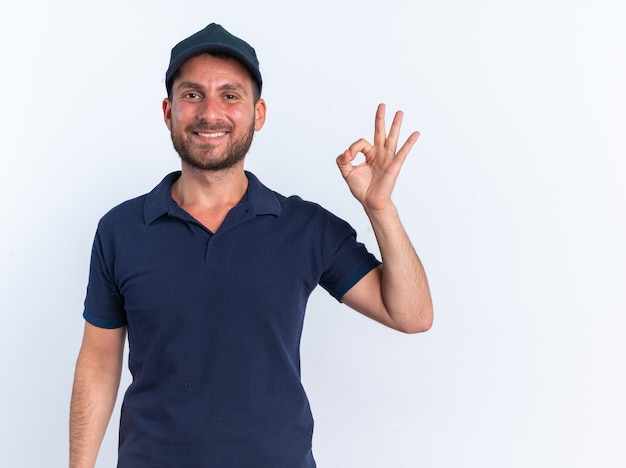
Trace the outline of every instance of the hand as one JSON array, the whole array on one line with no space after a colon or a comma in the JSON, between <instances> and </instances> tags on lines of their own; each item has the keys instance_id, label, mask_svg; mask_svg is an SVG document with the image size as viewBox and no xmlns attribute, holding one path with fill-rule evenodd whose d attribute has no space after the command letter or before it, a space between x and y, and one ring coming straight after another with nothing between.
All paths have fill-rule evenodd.
<instances>
[{"instance_id":1,"label":"hand","mask_svg":"<svg viewBox=\"0 0 626 468\"><path fill-rule=\"evenodd\" d=\"M380 210L391 204L391 194L401 168L408 154L419 136L419 132L413 132L397 153L396 151L403 115L401 111L396 112L388 135L386 134L385 119L385 104L380 104L377 109L375 123L374 144L372 145L364 139L360 139L351 145L336 161L341 173L348 185L351 192L366 210ZM351 163L359 153L363 153L366 161L356 166Z\"/></svg>"}]
</instances>

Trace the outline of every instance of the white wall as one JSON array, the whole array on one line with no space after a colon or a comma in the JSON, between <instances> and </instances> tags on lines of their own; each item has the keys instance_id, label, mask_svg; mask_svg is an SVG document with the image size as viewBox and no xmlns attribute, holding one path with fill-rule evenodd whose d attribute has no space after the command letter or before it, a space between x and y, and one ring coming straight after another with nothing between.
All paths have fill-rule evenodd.
<instances>
[{"instance_id":1,"label":"white wall","mask_svg":"<svg viewBox=\"0 0 626 468\"><path fill-rule=\"evenodd\" d=\"M3 323L0 329L0 466L13 467L66 466L67 417L73 369L82 333L82 307L92 237L99 217L113 205L147 191L178 164L159 110L170 47L213 20L252 43L260 56L269 111L266 127L257 135L247 166L275 190L316 200L351 222L374 249L372 232L333 164L335 156L360 136L371 138L375 105L383 101L406 112L404 135L417 128L423 134L405 167L395 194L404 222L428 270L436 311L435 327L425 335L403 336L362 318L320 292L312 297L303 340L303 376L317 421L314 448L320 467L625 467L626 412L624 374L626 310L626 139L626 8L621 0L437 1L328 1L304 2L110 0L105 2L14 0L0 6L1 111L0 130L2 215L0 287ZM100 468L115 465L116 423L114 419L101 452Z\"/></svg>"}]
</instances>

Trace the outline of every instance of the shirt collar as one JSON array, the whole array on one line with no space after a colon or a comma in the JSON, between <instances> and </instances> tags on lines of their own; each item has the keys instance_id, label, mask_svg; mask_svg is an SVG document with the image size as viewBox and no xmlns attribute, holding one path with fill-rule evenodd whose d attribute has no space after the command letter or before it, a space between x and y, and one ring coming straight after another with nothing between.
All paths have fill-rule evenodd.
<instances>
[{"instance_id":1,"label":"shirt collar","mask_svg":"<svg viewBox=\"0 0 626 468\"><path fill-rule=\"evenodd\" d=\"M173 184L181 175L181 171L176 171L167 175L151 192L147 194L144 210L144 220L146 224L150 224L158 218L168 213L178 206L171 196L171 189ZM268 214L272 215L279 216L281 212L281 206L274 192L262 184L252 172L244 171L249 181L246 198L252 209L252 214L256 216Z\"/></svg>"}]
</instances>

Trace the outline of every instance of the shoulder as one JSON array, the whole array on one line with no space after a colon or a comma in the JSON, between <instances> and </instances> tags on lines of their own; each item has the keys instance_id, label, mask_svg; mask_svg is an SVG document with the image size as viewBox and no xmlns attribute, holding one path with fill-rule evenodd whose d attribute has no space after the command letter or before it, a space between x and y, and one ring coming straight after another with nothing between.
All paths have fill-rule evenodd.
<instances>
[{"instance_id":1,"label":"shoulder","mask_svg":"<svg viewBox=\"0 0 626 468\"><path fill-rule=\"evenodd\" d=\"M116 225L122 222L127 222L136 219L143 219L144 210L147 194L146 194L127 200L113 207L100 218L99 226L109 226Z\"/></svg>"},{"instance_id":2,"label":"shoulder","mask_svg":"<svg viewBox=\"0 0 626 468\"><path fill-rule=\"evenodd\" d=\"M148 193L136 197L125 201L110 209L101 219L99 223L99 228L107 226L116 227L126 225L132 225L135 223L145 225L162 215L168 212L171 199L171 187L174 181L180 176L180 172L174 172L164 177L162 181Z\"/></svg>"},{"instance_id":3,"label":"shoulder","mask_svg":"<svg viewBox=\"0 0 626 468\"><path fill-rule=\"evenodd\" d=\"M294 195L288 196L276 195L281 205L281 213L280 217L283 223L293 229L297 230L299 237L307 238L310 237L319 241L323 241L328 246L338 243L349 237L356 237L356 233L352 226L346 221L336 215L326 208L315 202L302 199L299 195Z\"/></svg>"},{"instance_id":4,"label":"shoulder","mask_svg":"<svg viewBox=\"0 0 626 468\"><path fill-rule=\"evenodd\" d=\"M327 222L344 222L339 217L335 215L328 209L315 202L303 199L297 195L284 196L279 194L275 194L280 203L284 213L295 216L318 221L323 220Z\"/></svg>"},{"instance_id":5,"label":"shoulder","mask_svg":"<svg viewBox=\"0 0 626 468\"><path fill-rule=\"evenodd\" d=\"M264 185L252 172L245 171L250 183L248 190L250 199L257 213L275 214L280 218L290 221L300 219L336 218L332 213L320 205L314 202L306 200L295 194L287 196Z\"/></svg>"}]
</instances>

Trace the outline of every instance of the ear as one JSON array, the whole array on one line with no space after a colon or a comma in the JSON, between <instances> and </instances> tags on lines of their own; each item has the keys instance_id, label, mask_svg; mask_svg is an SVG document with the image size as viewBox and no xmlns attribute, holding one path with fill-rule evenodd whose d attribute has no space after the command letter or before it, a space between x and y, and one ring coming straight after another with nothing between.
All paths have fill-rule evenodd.
<instances>
[{"instance_id":1,"label":"ear","mask_svg":"<svg viewBox=\"0 0 626 468\"><path fill-rule=\"evenodd\" d=\"M171 102L168 98L164 98L162 103L162 107L164 119L166 125L169 130L171 131L171 118L172 106Z\"/></svg>"},{"instance_id":2,"label":"ear","mask_svg":"<svg viewBox=\"0 0 626 468\"><path fill-rule=\"evenodd\" d=\"M266 104L264 99L260 98L255 105L255 126L254 124L255 131L261 130L264 124L266 116Z\"/></svg>"}]
</instances>

